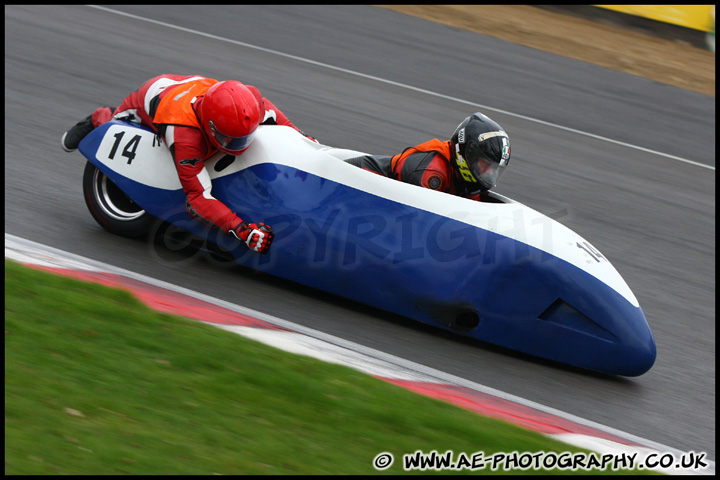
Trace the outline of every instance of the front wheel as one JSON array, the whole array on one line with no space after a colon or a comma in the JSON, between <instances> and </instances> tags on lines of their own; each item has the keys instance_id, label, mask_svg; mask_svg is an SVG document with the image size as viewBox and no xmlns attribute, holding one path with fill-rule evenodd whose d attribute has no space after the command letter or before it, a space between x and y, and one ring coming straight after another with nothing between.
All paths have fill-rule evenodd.
<instances>
[{"instance_id":1,"label":"front wheel","mask_svg":"<svg viewBox=\"0 0 720 480\"><path fill-rule=\"evenodd\" d=\"M83 181L83 189L86 204L91 214L98 224L111 233L131 238L138 238L149 234L156 219L141 208L121 190L102 172L90 162L87 162L84 172Z\"/></svg>"}]
</instances>

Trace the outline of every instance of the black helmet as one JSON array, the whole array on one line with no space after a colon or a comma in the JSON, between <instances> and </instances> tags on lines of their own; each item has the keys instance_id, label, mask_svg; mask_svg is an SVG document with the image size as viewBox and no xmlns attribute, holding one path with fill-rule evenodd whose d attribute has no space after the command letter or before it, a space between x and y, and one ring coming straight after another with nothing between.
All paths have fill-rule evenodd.
<instances>
[{"instance_id":1,"label":"black helmet","mask_svg":"<svg viewBox=\"0 0 720 480\"><path fill-rule=\"evenodd\" d=\"M451 139L451 146L454 151L454 160L463 181L471 194L489 190L494 187L508 164L510 157L509 137L506 133L498 124L482 113L476 112L462 121L455 131Z\"/></svg>"}]
</instances>

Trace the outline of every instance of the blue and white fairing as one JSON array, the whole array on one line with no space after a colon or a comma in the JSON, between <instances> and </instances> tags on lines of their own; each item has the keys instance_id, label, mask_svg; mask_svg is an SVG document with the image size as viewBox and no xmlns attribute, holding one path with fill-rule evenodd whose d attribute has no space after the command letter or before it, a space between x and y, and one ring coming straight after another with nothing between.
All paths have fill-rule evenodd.
<instances>
[{"instance_id":1,"label":"blue and white fairing","mask_svg":"<svg viewBox=\"0 0 720 480\"><path fill-rule=\"evenodd\" d=\"M477 202L399 182L360 169L341 160L363 154L313 143L288 127L261 126L251 147L240 157L218 155L205 163L213 182L213 195L247 221L262 221L274 228L275 239L268 255L258 255L226 235L210 231L185 212L185 198L169 153L151 131L112 121L94 131L81 144L80 151L147 212L230 249L239 264L373 306L490 343L575 366L625 376L639 376L651 368L656 356L656 346L650 328L634 294L610 262L587 241L555 220L510 199L494 194L499 203Z\"/></svg>"}]
</instances>

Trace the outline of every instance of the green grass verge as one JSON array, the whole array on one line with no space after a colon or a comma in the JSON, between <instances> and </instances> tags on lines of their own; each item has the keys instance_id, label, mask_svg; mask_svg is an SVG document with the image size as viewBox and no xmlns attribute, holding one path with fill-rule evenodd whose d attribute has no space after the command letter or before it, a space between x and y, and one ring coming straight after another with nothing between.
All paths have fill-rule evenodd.
<instances>
[{"instance_id":1,"label":"green grass verge","mask_svg":"<svg viewBox=\"0 0 720 480\"><path fill-rule=\"evenodd\" d=\"M401 456L418 450L468 454L484 451L486 456L496 452L581 451L543 436L408 391L353 370L282 351L202 323L152 311L127 292L89 284L31 269L5 261L5 474L343 474L404 473ZM383 472L376 472L371 463L379 452L392 452L395 463ZM509 473L548 473L518 470ZM471 473L499 473L488 469ZM578 473L558 470L550 473Z\"/></svg>"}]
</instances>

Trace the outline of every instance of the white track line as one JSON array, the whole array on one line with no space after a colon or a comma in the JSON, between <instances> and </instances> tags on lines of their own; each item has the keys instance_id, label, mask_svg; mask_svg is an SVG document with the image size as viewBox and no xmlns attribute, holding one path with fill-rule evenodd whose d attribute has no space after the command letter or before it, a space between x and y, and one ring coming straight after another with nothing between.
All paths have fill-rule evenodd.
<instances>
[{"instance_id":1,"label":"white track line","mask_svg":"<svg viewBox=\"0 0 720 480\"><path fill-rule=\"evenodd\" d=\"M159 21L96 5L87 6L115 14L184 32L264 52L301 62L356 76L435 97L460 103L481 109L491 111L569 132L655 155L715 171L715 167L710 165L671 155L589 133L522 115L431 91L366 74L323 63L251 44Z\"/></svg>"}]
</instances>

